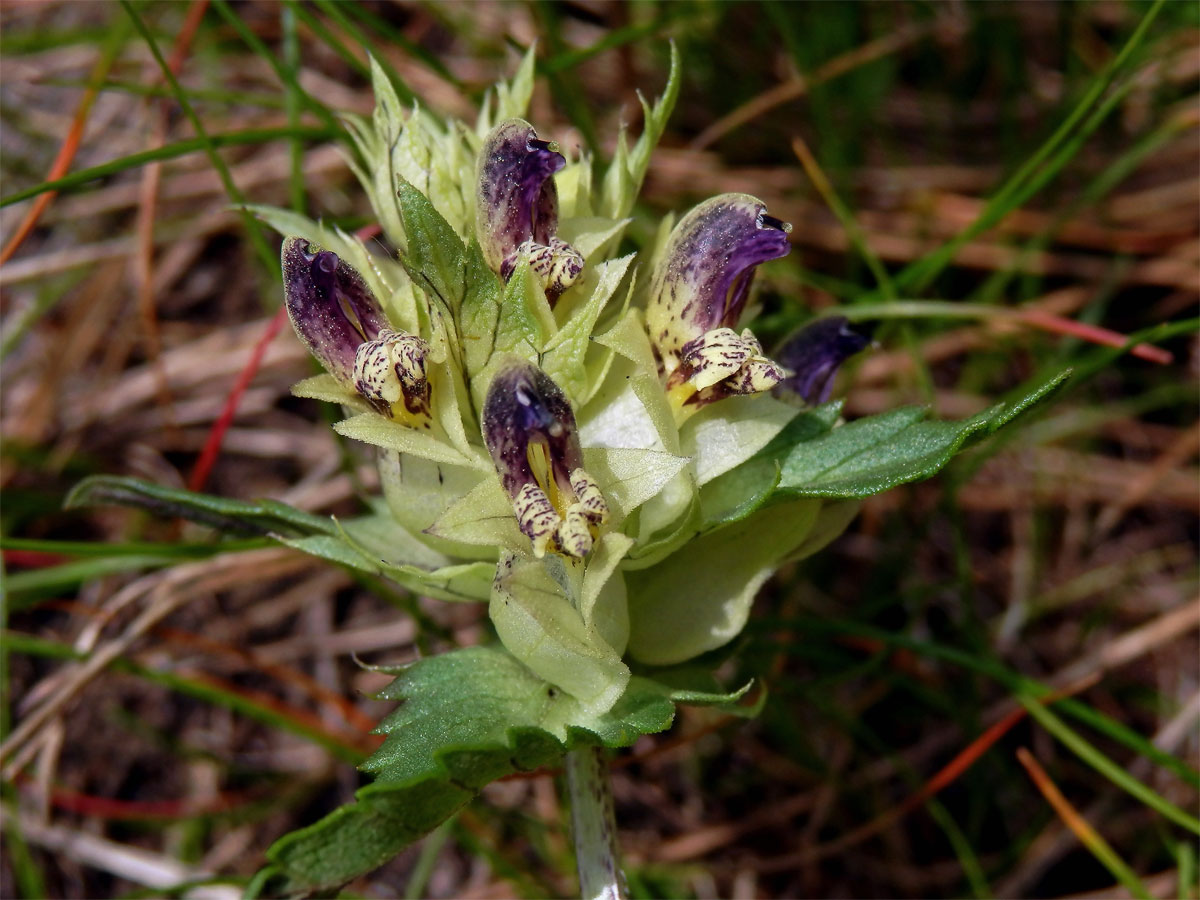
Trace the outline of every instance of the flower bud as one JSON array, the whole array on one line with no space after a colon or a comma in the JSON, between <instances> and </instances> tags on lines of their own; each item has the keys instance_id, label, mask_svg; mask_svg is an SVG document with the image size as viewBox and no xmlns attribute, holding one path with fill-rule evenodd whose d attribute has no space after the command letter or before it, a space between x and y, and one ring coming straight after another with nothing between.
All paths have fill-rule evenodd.
<instances>
[{"instance_id":1,"label":"flower bud","mask_svg":"<svg viewBox=\"0 0 1200 900\"><path fill-rule=\"evenodd\" d=\"M532 540L535 556L542 557L548 548L579 559L585 557L593 545L596 527L608 519L608 506L596 482L584 471L575 418L564 392L540 369L519 357L512 357L494 376L484 402L482 421L483 437L506 492L511 496L520 530Z\"/></svg>"},{"instance_id":2,"label":"flower bud","mask_svg":"<svg viewBox=\"0 0 1200 900\"><path fill-rule=\"evenodd\" d=\"M834 377L843 362L867 347L870 342L867 337L849 328L845 317L826 317L812 322L784 341L777 354L780 363L791 371L775 388L776 396L795 395L808 404L825 403L829 398Z\"/></svg>"},{"instance_id":3,"label":"flower bud","mask_svg":"<svg viewBox=\"0 0 1200 900\"><path fill-rule=\"evenodd\" d=\"M646 316L648 329L674 401L698 405L729 395L770 390L784 375L782 368L763 356L760 344L748 330L739 335L733 330L745 306L757 264L788 254L790 225L768 215L762 201L745 194L724 194L701 203L685 216L674 229L654 273Z\"/></svg>"},{"instance_id":4,"label":"flower bud","mask_svg":"<svg viewBox=\"0 0 1200 900\"><path fill-rule=\"evenodd\" d=\"M336 255L302 238L290 237L284 241L281 254L286 308L296 333L331 375L348 386L354 383L356 350L365 341L375 339L387 324L382 308L360 275Z\"/></svg>"},{"instance_id":5,"label":"flower bud","mask_svg":"<svg viewBox=\"0 0 1200 900\"><path fill-rule=\"evenodd\" d=\"M486 138L479 158L476 205L476 231L484 257L490 267L507 280L523 255L527 255L551 303L576 281L583 267L583 257L569 245L555 236L558 223L558 197L553 175L566 164L555 143L539 140L531 125L522 119L510 119L498 125Z\"/></svg>"}]
</instances>

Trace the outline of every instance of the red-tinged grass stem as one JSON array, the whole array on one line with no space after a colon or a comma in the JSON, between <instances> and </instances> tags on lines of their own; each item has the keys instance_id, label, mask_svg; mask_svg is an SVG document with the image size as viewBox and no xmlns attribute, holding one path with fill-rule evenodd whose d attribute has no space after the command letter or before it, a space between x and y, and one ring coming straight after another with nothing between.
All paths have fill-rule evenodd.
<instances>
[{"instance_id":1,"label":"red-tinged grass stem","mask_svg":"<svg viewBox=\"0 0 1200 900\"><path fill-rule=\"evenodd\" d=\"M74 115L70 126L47 175L46 181L53 181L66 176L80 146L89 114L96 98L124 42L125 28L118 27L103 48L90 74L88 84ZM9 242L0 252L0 264L8 261L36 226L40 218L57 194L53 191L40 194L27 212Z\"/></svg>"},{"instance_id":2,"label":"red-tinged grass stem","mask_svg":"<svg viewBox=\"0 0 1200 900\"><path fill-rule=\"evenodd\" d=\"M1124 862L1104 839L1069 802L1031 753L1025 747L1019 747L1016 752L1017 757L1035 785L1065 824L1080 841L1134 897L1150 900L1150 895L1137 876Z\"/></svg>"},{"instance_id":3,"label":"red-tinged grass stem","mask_svg":"<svg viewBox=\"0 0 1200 900\"><path fill-rule=\"evenodd\" d=\"M189 479L189 490L198 491L202 489L219 454L224 437L236 414L241 398L256 374L268 346L278 334L286 318L286 310L282 305L272 318L255 346L247 363L240 374L226 401L224 408L212 427L201 454Z\"/></svg>"}]
</instances>

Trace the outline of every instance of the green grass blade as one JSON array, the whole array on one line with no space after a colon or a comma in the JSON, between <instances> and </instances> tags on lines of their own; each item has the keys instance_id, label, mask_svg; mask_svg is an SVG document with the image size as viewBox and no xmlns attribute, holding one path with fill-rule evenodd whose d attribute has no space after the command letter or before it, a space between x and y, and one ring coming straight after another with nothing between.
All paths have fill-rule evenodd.
<instances>
[{"instance_id":1,"label":"green grass blade","mask_svg":"<svg viewBox=\"0 0 1200 900\"><path fill-rule=\"evenodd\" d=\"M688 17L688 11L680 5L667 4L655 7L655 18L649 22L627 25L608 31L599 39L586 47L559 52L538 64L538 73L542 75L553 75L565 70L569 70L598 55L642 40L658 34L668 26Z\"/></svg>"},{"instance_id":2,"label":"green grass blade","mask_svg":"<svg viewBox=\"0 0 1200 900\"><path fill-rule=\"evenodd\" d=\"M287 0L288 5L292 8L299 19L342 60L361 77L369 81L371 73L369 65L365 63L333 34L331 30L310 10L305 6L292 0ZM407 93L407 100L411 101L412 95L402 86L397 86L398 92Z\"/></svg>"},{"instance_id":3,"label":"green grass blade","mask_svg":"<svg viewBox=\"0 0 1200 900\"><path fill-rule=\"evenodd\" d=\"M549 79L549 87L558 107L563 110L579 131L587 147L594 153L598 153L600 145L597 128L579 78L573 70L563 67L556 72L556 77ZM533 6L548 48L553 55L561 56L568 46L562 34L561 13L555 4L541 3Z\"/></svg>"},{"instance_id":4,"label":"green grass blade","mask_svg":"<svg viewBox=\"0 0 1200 900\"><path fill-rule=\"evenodd\" d=\"M293 138L308 140L327 140L338 136L328 129L312 127L251 129L209 135L207 138L190 138L149 150L128 155L115 160L75 172L58 179L44 182L0 199L0 209L50 191L64 192L81 186L89 182L139 167L152 162L171 159L212 148L253 145L275 140Z\"/></svg>"},{"instance_id":5,"label":"green grass blade","mask_svg":"<svg viewBox=\"0 0 1200 900\"><path fill-rule=\"evenodd\" d=\"M1085 762L1114 784L1176 824L1200 836L1200 820L1179 808L1133 777L1071 729L1036 697L1027 693L1018 693L1016 698L1034 719Z\"/></svg>"},{"instance_id":6,"label":"green grass blade","mask_svg":"<svg viewBox=\"0 0 1200 900\"><path fill-rule=\"evenodd\" d=\"M177 559L204 559L217 553L236 552L274 546L273 542L267 539L233 540L218 542L190 543L140 542L106 543L85 541L65 541L23 538L4 536L0 538L0 549L29 551L66 556L99 557L139 555L170 557Z\"/></svg>"},{"instance_id":7,"label":"green grass blade","mask_svg":"<svg viewBox=\"0 0 1200 900\"><path fill-rule=\"evenodd\" d=\"M6 815L3 827L5 849L17 890L16 896L31 899L49 897L43 874L21 831L16 815Z\"/></svg>"},{"instance_id":8,"label":"green grass blade","mask_svg":"<svg viewBox=\"0 0 1200 900\"><path fill-rule=\"evenodd\" d=\"M212 0L212 5L251 50L261 57L275 72L286 89L302 99L305 106L322 120L330 131L336 132L339 137L344 139L345 133L334 114L323 104L305 91L291 72L263 42L248 28L243 20L230 8L225 0Z\"/></svg>"},{"instance_id":9,"label":"green grass blade","mask_svg":"<svg viewBox=\"0 0 1200 900\"><path fill-rule=\"evenodd\" d=\"M781 620L764 618L753 623L750 628L764 631L793 629L798 633L829 634L845 634L869 638L893 647L902 648L979 673L1002 685L1016 695L1043 699L1054 692L1050 687L1012 671L999 660L948 645L934 643L844 619L815 619L805 618ZM1078 717L1085 723L1170 771L1188 784L1200 787L1200 774L1182 761L1164 752L1142 737L1134 737L1129 729L1090 707L1084 716L1077 713L1085 705L1075 700L1060 700L1057 705L1064 713Z\"/></svg>"},{"instance_id":10,"label":"green grass blade","mask_svg":"<svg viewBox=\"0 0 1200 900\"><path fill-rule=\"evenodd\" d=\"M276 95L250 91L237 91L209 88L188 87L189 95L194 101L245 107L259 107L267 109L284 109L285 101ZM144 97L174 99L171 91L167 86L126 81L121 79L110 78L105 80L101 86L101 90L128 94ZM44 83L48 85L66 87L81 87L83 83L76 79L46 79Z\"/></svg>"},{"instance_id":11,"label":"green grass blade","mask_svg":"<svg viewBox=\"0 0 1200 900\"><path fill-rule=\"evenodd\" d=\"M963 832L945 806L935 799L930 799L925 805L932 818L938 823L950 844L962 867L964 875L971 887L972 894L979 900L989 900L993 895L977 855L968 838Z\"/></svg>"},{"instance_id":12,"label":"green grass blade","mask_svg":"<svg viewBox=\"0 0 1200 900\"><path fill-rule=\"evenodd\" d=\"M24 571L6 575L6 586L13 609L20 609L27 605L20 596L31 593L41 594L76 586L84 582L111 574L142 569L160 568L178 562L177 557L148 555L120 555L111 557L76 561L48 567Z\"/></svg>"},{"instance_id":13,"label":"green grass blade","mask_svg":"<svg viewBox=\"0 0 1200 900\"><path fill-rule=\"evenodd\" d=\"M300 63L300 49L294 12L290 6L284 5L280 7L280 22L282 37L284 63L292 78L285 87L285 105L288 127L298 128L302 99L299 92L291 86L298 83ZM307 203L303 171L304 146L300 140L292 138L289 148L289 196L292 209L303 215L306 211Z\"/></svg>"},{"instance_id":14,"label":"green grass blade","mask_svg":"<svg viewBox=\"0 0 1200 900\"><path fill-rule=\"evenodd\" d=\"M346 15L345 10L358 4L335 3L328 0L315 0L316 5L326 15L340 26L362 47L372 54L384 71L397 94L406 105L412 105L416 98L414 94L387 59L385 55L373 52L374 44L361 28Z\"/></svg>"},{"instance_id":15,"label":"green grass blade","mask_svg":"<svg viewBox=\"0 0 1200 900\"><path fill-rule=\"evenodd\" d=\"M1089 117L1098 101L1132 57L1166 0L1156 0L1121 50L1093 80L1082 98L1054 132L990 199L976 220L952 239L907 267L894 278L898 288L920 294L948 264L963 246L1004 218L1008 213L1017 208L1058 173L1111 110L1121 95L1116 92Z\"/></svg>"},{"instance_id":16,"label":"green grass blade","mask_svg":"<svg viewBox=\"0 0 1200 900\"><path fill-rule=\"evenodd\" d=\"M296 735L322 747L342 761L357 765L365 758L363 754L319 729L312 728L270 707L201 680L189 678L170 672L151 669L123 658L117 658L107 668L134 675L183 695L191 697L231 711L268 726ZM78 661L85 661L89 656L63 643L7 630L0 634L0 640L13 652L45 658Z\"/></svg>"},{"instance_id":17,"label":"green grass blade","mask_svg":"<svg viewBox=\"0 0 1200 900\"><path fill-rule=\"evenodd\" d=\"M145 41L182 110L203 142L205 150L229 197L239 208L239 212L251 242L267 270L273 274L277 280L281 279L281 263L267 242L260 223L244 207L246 201L234 182L226 164L216 150L203 123L192 106L188 97L163 56L153 36L129 0L120 0L122 6Z\"/></svg>"},{"instance_id":18,"label":"green grass blade","mask_svg":"<svg viewBox=\"0 0 1200 900\"><path fill-rule=\"evenodd\" d=\"M420 900L428 895L427 888L439 855L451 834L458 816L453 816L428 835L421 843L419 855L410 875L403 894L405 900Z\"/></svg>"},{"instance_id":19,"label":"green grass blade","mask_svg":"<svg viewBox=\"0 0 1200 900\"><path fill-rule=\"evenodd\" d=\"M348 12L372 33L379 35L387 44L401 47L409 55L419 60L450 84L461 90L463 84L436 54L409 39L405 34L376 14L366 4L356 3L340 4L340 9Z\"/></svg>"}]
</instances>

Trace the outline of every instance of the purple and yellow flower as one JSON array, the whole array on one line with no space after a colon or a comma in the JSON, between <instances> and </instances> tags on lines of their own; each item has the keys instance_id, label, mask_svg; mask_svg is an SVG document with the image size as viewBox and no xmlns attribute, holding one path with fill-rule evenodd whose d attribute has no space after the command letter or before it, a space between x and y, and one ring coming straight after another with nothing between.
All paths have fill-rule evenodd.
<instances>
[{"instance_id":1,"label":"purple and yellow flower","mask_svg":"<svg viewBox=\"0 0 1200 900\"><path fill-rule=\"evenodd\" d=\"M492 269L507 281L523 256L527 257L531 268L537 275L551 304L578 279L584 264L583 256L556 236L558 224L558 196L553 176L566 164L555 143L540 140L529 123L521 119L509 119L493 129L484 142L477 168L476 231L485 260Z\"/></svg>"},{"instance_id":2,"label":"purple and yellow flower","mask_svg":"<svg viewBox=\"0 0 1200 900\"><path fill-rule=\"evenodd\" d=\"M759 342L748 329L739 334L734 330L747 301L757 265L786 255L791 249L787 238L792 226L767 214L764 203L746 194L723 194L702 203L689 212L674 229L653 276L645 319L670 395L677 408L688 406L695 408L730 395L769 391L787 375L782 367L765 356Z\"/></svg>"},{"instance_id":3,"label":"purple and yellow flower","mask_svg":"<svg viewBox=\"0 0 1200 900\"><path fill-rule=\"evenodd\" d=\"M302 238L292 237L285 239L281 253L287 313L298 336L332 376L344 386L353 389L379 413L417 427L429 428L431 390L425 369L430 346L418 336L392 330L379 302L359 273L333 253Z\"/></svg>"},{"instance_id":4,"label":"purple and yellow flower","mask_svg":"<svg viewBox=\"0 0 1200 900\"><path fill-rule=\"evenodd\" d=\"M787 368L790 373L774 388L777 396L788 394L798 397L808 404L824 403L829 399L835 375L843 362L865 349L871 343L867 337L851 329L844 317L836 316L819 319L807 325L785 340L776 354L779 363Z\"/></svg>"},{"instance_id":5,"label":"purple and yellow flower","mask_svg":"<svg viewBox=\"0 0 1200 900\"><path fill-rule=\"evenodd\" d=\"M506 492L512 501L520 530L532 540L535 556L542 557L548 548L579 559L590 553L598 528L608 517L608 506L596 482L584 470L575 417L566 396L554 381L534 364L514 356L494 376L484 402L482 422L483 437Z\"/></svg>"}]
</instances>

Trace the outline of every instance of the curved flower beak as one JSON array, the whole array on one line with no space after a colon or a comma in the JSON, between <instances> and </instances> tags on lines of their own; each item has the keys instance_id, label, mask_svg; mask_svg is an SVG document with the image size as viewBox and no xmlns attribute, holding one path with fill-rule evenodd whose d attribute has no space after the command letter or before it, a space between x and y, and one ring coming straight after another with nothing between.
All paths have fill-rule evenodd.
<instances>
[{"instance_id":1,"label":"curved flower beak","mask_svg":"<svg viewBox=\"0 0 1200 900\"><path fill-rule=\"evenodd\" d=\"M532 540L535 556L542 557L548 548L581 559L592 549L596 528L608 518L608 506L596 482L584 471L575 418L564 392L539 367L514 356L497 373L488 389L483 408L482 435L506 491L512 499L520 530Z\"/></svg>"},{"instance_id":2,"label":"curved flower beak","mask_svg":"<svg viewBox=\"0 0 1200 900\"><path fill-rule=\"evenodd\" d=\"M701 405L728 395L768 391L786 375L780 366L763 356L760 344L748 330L739 335L733 330L745 306L756 267L763 262L785 256L791 249L787 238L792 226L767 214L764 203L747 194L724 194L703 202L686 215L673 230L653 277L646 317L650 336L666 378L668 389L677 404Z\"/></svg>"},{"instance_id":3,"label":"curved flower beak","mask_svg":"<svg viewBox=\"0 0 1200 900\"><path fill-rule=\"evenodd\" d=\"M792 394L800 397L806 404L825 403L829 398L834 378L842 363L867 347L870 342L867 337L851 329L845 317L828 317L812 322L784 341L776 355L780 363L792 372L774 388L777 395Z\"/></svg>"},{"instance_id":4,"label":"curved flower beak","mask_svg":"<svg viewBox=\"0 0 1200 900\"><path fill-rule=\"evenodd\" d=\"M302 238L290 237L284 241L281 254L286 307L295 331L311 352L334 377L350 386L353 382L356 350L365 341L374 339L389 325L379 303L360 275L336 255Z\"/></svg>"},{"instance_id":5,"label":"curved flower beak","mask_svg":"<svg viewBox=\"0 0 1200 900\"><path fill-rule=\"evenodd\" d=\"M565 166L565 160L555 143L539 140L532 126L522 119L511 119L501 123L488 135L480 154L477 174L476 223L477 236L487 264L507 281L523 256L528 256L531 267L536 272L551 304L576 281L583 268L583 257L569 245L556 237L558 221L558 197L553 175Z\"/></svg>"},{"instance_id":6,"label":"curved flower beak","mask_svg":"<svg viewBox=\"0 0 1200 900\"><path fill-rule=\"evenodd\" d=\"M390 330L381 306L361 276L335 254L299 237L286 238L281 253L287 311L297 334L331 375L343 384L356 390L376 411L409 424L430 427L430 386L426 377L425 360L430 348L420 337Z\"/></svg>"}]
</instances>

